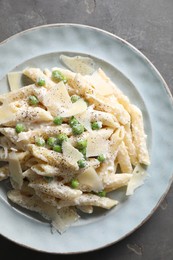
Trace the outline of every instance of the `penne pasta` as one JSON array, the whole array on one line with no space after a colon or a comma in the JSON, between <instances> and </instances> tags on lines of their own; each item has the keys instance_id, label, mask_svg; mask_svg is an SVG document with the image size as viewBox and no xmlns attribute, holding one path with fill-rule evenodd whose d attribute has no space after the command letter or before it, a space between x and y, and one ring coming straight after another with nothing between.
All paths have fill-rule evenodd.
<instances>
[{"instance_id":1,"label":"penne pasta","mask_svg":"<svg viewBox=\"0 0 173 260\"><path fill-rule=\"evenodd\" d=\"M10 89L16 89L9 93L0 95L0 161L5 162L5 166L0 167L0 181L9 178L12 188L7 194L10 200L22 207L38 213L46 219L50 221L52 226L61 234L72 224L80 218L77 212L84 214L93 214L95 206L108 210L116 206L119 201L109 198L109 193L123 187L127 187L127 195L133 194L134 190L143 183L145 173L140 164L148 165L150 161L147 147L142 114L139 108L132 104L129 99L107 76L101 68L92 73L86 75L55 67L43 71L39 68L25 68L22 73L31 80L33 84L17 89L15 81L21 82L18 74L14 82L12 76L9 81ZM73 58L69 58L70 64Z\"/></svg>"},{"instance_id":2,"label":"penne pasta","mask_svg":"<svg viewBox=\"0 0 173 260\"><path fill-rule=\"evenodd\" d=\"M45 81L45 85L44 83L45 88L50 89L53 87L54 87L55 83L40 70L42 69L36 68L27 68L23 70L23 74L32 80L33 80L34 83L36 83L41 79Z\"/></svg>"},{"instance_id":3,"label":"penne pasta","mask_svg":"<svg viewBox=\"0 0 173 260\"><path fill-rule=\"evenodd\" d=\"M115 190L124 186L127 186L129 182L132 177L132 174L126 173L120 174L122 173L118 174L113 173L109 174L108 174L103 177L103 181L104 189L108 192Z\"/></svg>"},{"instance_id":4,"label":"penne pasta","mask_svg":"<svg viewBox=\"0 0 173 260\"><path fill-rule=\"evenodd\" d=\"M137 163L137 159L136 148L133 142L133 138L131 129L130 124L126 124L124 127L125 131L124 139L124 143L127 149L128 153L129 154L132 165L136 165Z\"/></svg>"},{"instance_id":5,"label":"penne pasta","mask_svg":"<svg viewBox=\"0 0 173 260\"><path fill-rule=\"evenodd\" d=\"M45 182L47 181L40 180L36 180L29 184L29 187L47 194L56 198L64 199L70 199L70 200L75 198L81 195L83 193L79 190L75 190L69 187L64 185L61 183L55 181L51 181L50 183Z\"/></svg>"},{"instance_id":6,"label":"penne pasta","mask_svg":"<svg viewBox=\"0 0 173 260\"><path fill-rule=\"evenodd\" d=\"M135 145L138 158L139 163L147 165L151 164L150 163L149 156L146 144L146 136L144 132L144 128L142 115L141 111L136 107L137 106L131 105L131 109L132 127L132 132L134 144Z\"/></svg>"},{"instance_id":7,"label":"penne pasta","mask_svg":"<svg viewBox=\"0 0 173 260\"><path fill-rule=\"evenodd\" d=\"M77 205L84 206L93 206L100 207L105 209L109 209L118 204L118 201L103 197L100 197L96 195L92 194L83 194L73 200L60 200L58 203L58 207L61 208L69 206L73 206Z\"/></svg>"},{"instance_id":8,"label":"penne pasta","mask_svg":"<svg viewBox=\"0 0 173 260\"><path fill-rule=\"evenodd\" d=\"M120 103L117 102L113 104L110 104L109 99L108 100L105 98L96 96L91 94L87 94L86 97L88 101L94 103L96 108L99 110L104 111L110 113L112 113L116 118L119 123L123 125L127 124L130 120L130 118L129 114Z\"/></svg>"},{"instance_id":9,"label":"penne pasta","mask_svg":"<svg viewBox=\"0 0 173 260\"><path fill-rule=\"evenodd\" d=\"M119 147L117 157L117 162L119 165L122 172L127 173L131 173L133 169L132 166L130 159L130 157L128 153L127 149L124 143L123 141Z\"/></svg>"}]
</instances>

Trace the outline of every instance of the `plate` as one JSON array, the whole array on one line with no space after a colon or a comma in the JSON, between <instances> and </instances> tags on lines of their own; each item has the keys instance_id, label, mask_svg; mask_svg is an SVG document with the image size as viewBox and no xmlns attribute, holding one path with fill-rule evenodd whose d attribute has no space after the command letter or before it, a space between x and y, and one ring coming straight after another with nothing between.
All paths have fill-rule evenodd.
<instances>
[{"instance_id":1,"label":"plate","mask_svg":"<svg viewBox=\"0 0 173 260\"><path fill-rule=\"evenodd\" d=\"M83 25L67 24L55 24L53 25L43 26L31 29L18 34L1 43L0 48L0 94L9 91L5 75L12 70L19 70L27 66L37 66L42 68L62 65L60 64L59 55L64 54L74 55L78 54L91 57L93 58L97 66L101 66L112 79L129 97L132 103L136 104L143 112L151 160L151 164L148 168L149 177L143 186L136 190L135 194L127 199L124 195L124 191L120 190L111 194L112 197L119 199L121 203L115 208L109 211L96 210L94 214L89 216L83 216L79 222L78 222L62 235L56 232L52 233L49 224L37 216L39 215L32 213L11 205L7 200L6 193L9 188L9 183L5 181L0 183L0 214L1 218L0 225L0 233L9 239L23 246L40 251L54 253L70 253L87 252L107 246L120 240L131 233L147 220L157 207L159 203L168 190L172 181L173 166L172 162L173 154L173 139L169 137L172 136L173 122L173 104L171 95L165 82L159 73L147 58L135 48L127 42L112 34L99 29Z\"/></svg>"}]
</instances>

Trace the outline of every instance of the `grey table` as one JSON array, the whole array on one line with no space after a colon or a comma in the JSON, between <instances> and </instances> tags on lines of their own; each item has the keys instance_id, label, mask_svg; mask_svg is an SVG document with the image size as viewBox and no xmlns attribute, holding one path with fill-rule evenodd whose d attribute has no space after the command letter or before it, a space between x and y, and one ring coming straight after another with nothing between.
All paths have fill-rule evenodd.
<instances>
[{"instance_id":1,"label":"grey table","mask_svg":"<svg viewBox=\"0 0 173 260\"><path fill-rule=\"evenodd\" d=\"M161 73L165 79L173 94L173 0L76 0L0 0L0 42L14 34L32 27L45 24L67 22L85 24L101 28L113 33L125 39L131 43L144 53L152 62ZM107 248L81 255L76 255L75 260L80 259L85 256L91 259L123 259L128 260L133 259L162 260L160 259L173 260L173 186L169 191L166 197L159 207L149 220L141 227L131 235L119 242ZM15 259L27 257L31 258L36 257L44 259L71 259L71 255L51 255L40 253L20 247L0 236L0 255L1 259L13 255Z\"/></svg>"}]
</instances>

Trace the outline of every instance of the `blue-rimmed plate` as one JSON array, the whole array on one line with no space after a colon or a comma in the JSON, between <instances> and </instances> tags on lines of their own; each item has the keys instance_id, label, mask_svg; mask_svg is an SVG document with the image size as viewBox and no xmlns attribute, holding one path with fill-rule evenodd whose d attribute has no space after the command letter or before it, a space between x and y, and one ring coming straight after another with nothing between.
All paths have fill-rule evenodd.
<instances>
[{"instance_id":1,"label":"blue-rimmed plate","mask_svg":"<svg viewBox=\"0 0 173 260\"><path fill-rule=\"evenodd\" d=\"M112 197L119 199L121 203L115 208L109 211L95 211L94 215L84 216L73 226L63 234L52 233L49 224L38 217L37 214L33 214L18 207L12 207L7 200L6 195L9 185L7 181L0 183L0 233L4 236L17 243L24 246L41 251L53 253L73 253L89 251L104 247L116 242L131 233L143 223L154 211L170 186L173 174L173 166L172 162L173 154L173 139L171 139L173 126L173 102L167 86L162 77L147 58L131 45L116 36L102 30L82 25L64 24L54 24L56 25L42 26L28 30L16 35L1 43L0 48L0 94L9 91L5 75L12 70L20 70L27 66L31 66L43 68L57 66L62 66L59 59L59 55L63 53L71 55L79 54L92 57L97 65L101 67L124 92L130 99L135 104L140 107L144 115L145 129L148 136L148 143L151 159L151 164L148 168L149 177L143 186L138 189L132 197L126 198L123 190L111 194Z\"/></svg>"}]
</instances>

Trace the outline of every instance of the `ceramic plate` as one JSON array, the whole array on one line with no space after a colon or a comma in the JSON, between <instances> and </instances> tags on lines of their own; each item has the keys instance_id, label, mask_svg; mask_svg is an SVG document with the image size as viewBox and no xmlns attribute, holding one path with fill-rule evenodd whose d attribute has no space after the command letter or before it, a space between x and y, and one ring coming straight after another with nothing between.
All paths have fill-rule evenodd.
<instances>
[{"instance_id":1,"label":"ceramic plate","mask_svg":"<svg viewBox=\"0 0 173 260\"><path fill-rule=\"evenodd\" d=\"M27 66L37 66L41 68L57 66L61 66L59 57L61 53L72 55L78 54L92 57L97 67L101 67L124 92L130 98L131 102L139 106L143 113L145 124L145 130L148 136L148 144L151 160L151 165L147 169L149 176L144 185L137 190L133 196L126 198L123 190L111 193L111 197L120 199L120 204L116 207L109 211L99 210L95 210L94 214L88 216L84 215L79 221L62 235L56 232L52 233L49 224L41 219L38 215L11 205L7 200L6 193L9 188L9 183L6 181L0 183L0 214L1 218L0 225L0 233L4 236L17 243L24 246L41 251L53 253L70 253L85 252L101 248L116 242L131 233L143 223L154 211L170 186L172 180L173 168L172 160L173 156L173 138L171 138L173 126L173 102L167 86L161 76L145 56L131 45L118 37L102 30L82 25L64 24L57 24L39 27L28 30L16 35L1 43L0 48L0 94L9 91L5 75L12 70L20 70Z\"/></svg>"}]
</instances>

